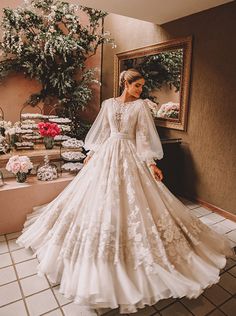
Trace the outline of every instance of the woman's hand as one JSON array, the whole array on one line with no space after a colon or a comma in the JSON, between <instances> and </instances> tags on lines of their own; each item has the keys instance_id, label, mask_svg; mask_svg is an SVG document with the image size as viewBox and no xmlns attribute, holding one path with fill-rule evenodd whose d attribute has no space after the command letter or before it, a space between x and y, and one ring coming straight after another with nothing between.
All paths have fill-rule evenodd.
<instances>
[{"instance_id":1,"label":"woman's hand","mask_svg":"<svg viewBox=\"0 0 236 316\"><path fill-rule=\"evenodd\" d=\"M162 181L163 177L163 175L161 169L158 168L155 164L151 164L150 167L153 173L154 177L157 181Z\"/></svg>"},{"instance_id":2,"label":"woman's hand","mask_svg":"<svg viewBox=\"0 0 236 316\"><path fill-rule=\"evenodd\" d=\"M86 165L87 164L91 157L92 156L88 156L84 159L83 164Z\"/></svg>"}]
</instances>

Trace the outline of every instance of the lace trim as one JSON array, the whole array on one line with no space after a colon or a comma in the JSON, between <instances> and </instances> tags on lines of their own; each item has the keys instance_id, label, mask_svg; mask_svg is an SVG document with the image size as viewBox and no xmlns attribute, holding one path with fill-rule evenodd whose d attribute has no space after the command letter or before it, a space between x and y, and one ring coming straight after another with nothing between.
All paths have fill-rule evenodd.
<instances>
[{"instance_id":1,"label":"lace trim","mask_svg":"<svg viewBox=\"0 0 236 316\"><path fill-rule=\"evenodd\" d=\"M194 217L188 228L179 220L177 224L168 213L168 211L164 212L158 220L154 219L151 211L148 207L146 210L147 217L145 219L141 217L140 209L135 203L135 195L131 185L128 185L127 192L129 199L129 203L133 204L133 208L127 218L127 227L119 232L115 226L107 222L103 223L91 222L86 221L83 225L74 225L74 216L71 212L64 216L59 215L60 212L58 208L48 219L44 227L50 230L46 238L51 240L54 244L61 246L60 257L67 258L74 264L80 256L99 258L115 263L122 261L131 263L135 269L142 264L148 273L155 272L155 265L157 264L170 271L175 269L175 265L187 260L192 252L191 243L196 244L200 239L201 232L207 227ZM100 208L99 212L103 209Z\"/></svg>"}]
</instances>

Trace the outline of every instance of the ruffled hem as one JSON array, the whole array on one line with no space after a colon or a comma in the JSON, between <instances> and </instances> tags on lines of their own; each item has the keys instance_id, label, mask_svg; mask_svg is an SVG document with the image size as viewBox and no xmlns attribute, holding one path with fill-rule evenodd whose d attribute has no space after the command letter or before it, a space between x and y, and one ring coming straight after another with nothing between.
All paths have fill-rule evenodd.
<instances>
[{"instance_id":1,"label":"ruffled hem","mask_svg":"<svg viewBox=\"0 0 236 316\"><path fill-rule=\"evenodd\" d=\"M172 297L177 298L187 297L190 298L196 298L207 288L218 282L220 270L225 266L226 260L224 256L215 253L200 242L198 246L197 254L193 252L189 254L187 262L183 262L169 271L156 264L155 267L155 273L147 273L142 264L135 269L130 265L120 261L116 264L105 262L101 259L93 260L90 258L84 258L73 264L69 261L60 257L60 247L51 245L50 249L42 249L34 250L39 260L38 271L38 276L46 275L51 283L60 284L59 292L68 299L79 305L95 309L106 308L114 309L119 308L121 314L134 313L139 309L156 304L158 301ZM27 246L21 242L17 241L22 246ZM214 265L210 262L214 259Z\"/></svg>"}]
</instances>

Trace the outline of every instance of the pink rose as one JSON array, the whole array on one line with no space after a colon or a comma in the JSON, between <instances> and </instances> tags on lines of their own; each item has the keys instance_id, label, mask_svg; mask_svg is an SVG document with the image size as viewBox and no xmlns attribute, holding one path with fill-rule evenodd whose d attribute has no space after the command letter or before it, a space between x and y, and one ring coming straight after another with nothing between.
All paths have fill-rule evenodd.
<instances>
[{"instance_id":1,"label":"pink rose","mask_svg":"<svg viewBox=\"0 0 236 316\"><path fill-rule=\"evenodd\" d=\"M29 169L28 166L29 168L29 164L26 162L22 162L21 165L20 171L23 172L27 173Z\"/></svg>"},{"instance_id":2,"label":"pink rose","mask_svg":"<svg viewBox=\"0 0 236 316\"><path fill-rule=\"evenodd\" d=\"M14 162L16 163L12 164L11 172L15 174L19 171L20 171L21 165L19 162Z\"/></svg>"}]
</instances>

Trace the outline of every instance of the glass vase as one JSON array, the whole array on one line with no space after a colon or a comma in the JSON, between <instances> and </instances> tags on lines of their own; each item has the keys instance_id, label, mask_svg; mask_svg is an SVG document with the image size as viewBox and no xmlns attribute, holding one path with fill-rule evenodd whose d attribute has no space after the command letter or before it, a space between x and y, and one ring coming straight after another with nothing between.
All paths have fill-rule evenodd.
<instances>
[{"instance_id":1,"label":"glass vase","mask_svg":"<svg viewBox=\"0 0 236 316\"><path fill-rule=\"evenodd\" d=\"M10 135L10 144L12 148L15 147L15 143L19 141L19 139L18 135L14 134Z\"/></svg>"},{"instance_id":2,"label":"glass vase","mask_svg":"<svg viewBox=\"0 0 236 316\"><path fill-rule=\"evenodd\" d=\"M48 137L44 137L44 144L46 149L52 149L54 145L54 138L49 136Z\"/></svg>"},{"instance_id":3,"label":"glass vase","mask_svg":"<svg viewBox=\"0 0 236 316\"><path fill-rule=\"evenodd\" d=\"M27 173L23 172L17 172L16 175L16 181L20 183L24 183L26 181L27 177Z\"/></svg>"}]
</instances>

